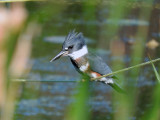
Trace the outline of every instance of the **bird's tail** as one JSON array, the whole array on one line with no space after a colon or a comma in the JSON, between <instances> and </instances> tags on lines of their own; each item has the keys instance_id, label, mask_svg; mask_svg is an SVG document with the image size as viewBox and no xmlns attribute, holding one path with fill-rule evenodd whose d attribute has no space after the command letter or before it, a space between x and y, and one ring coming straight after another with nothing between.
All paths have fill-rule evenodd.
<instances>
[{"instance_id":1,"label":"bird's tail","mask_svg":"<svg viewBox=\"0 0 160 120\"><path fill-rule=\"evenodd\" d=\"M125 94L126 94L126 91L121 88L113 79L114 78L108 78L103 81L104 83L109 85L115 90L120 93Z\"/></svg>"},{"instance_id":2,"label":"bird's tail","mask_svg":"<svg viewBox=\"0 0 160 120\"><path fill-rule=\"evenodd\" d=\"M120 93L125 94L127 94L126 91L121 88L113 79L114 78L102 78L100 82L102 82L109 85L115 90ZM117 79L115 76L113 77L116 79Z\"/></svg>"},{"instance_id":3,"label":"bird's tail","mask_svg":"<svg viewBox=\"0 0 160 120\"><path fill-rule=\"evenodd\" d=\"M109 85L115 90L120 93L125 94L126 94L126 91L121 88L117 83L113 82L114 83L108 83L108 85Z\"/></svg>"}]
</instances>

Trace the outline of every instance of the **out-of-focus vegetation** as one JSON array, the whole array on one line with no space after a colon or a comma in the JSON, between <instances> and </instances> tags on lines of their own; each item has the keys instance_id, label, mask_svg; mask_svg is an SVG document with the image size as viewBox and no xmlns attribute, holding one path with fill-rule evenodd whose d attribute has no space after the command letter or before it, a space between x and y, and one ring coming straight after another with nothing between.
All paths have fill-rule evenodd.
<instances>
[{"instance_id":1,"label":"out-of-focus vegetation","mask_svg":"<svg viewBox=\"0 0 160 120\"><path fill-rule=\"evenodd\" d=\"M53 89L48 86L52 83L47 84L48 88L44 88L43 83L35 83L25 84L17 82L12 82L12 79L24 78L28 73L32 76L39 74L44 74L43 79L51 74L57 74L51 78L52 80L63 80L65 77L65 73L70 74L75 79L74 73L69 73L74 71L69 71L70 69L61 61L62 65L49 64L49 66L53 65L53 68L61 66L59 71L49 71L50 69L46 67L42 68L43 64L38 64L37 68L41 69L33 73L32 71L36 68L30 66L39 63L33 58L41 58L44 64L49 62L51 55L59 50L61 45L57 45L58 43L62 43L61 38L74 28L78 31L83 32L85 37L96 39L96 44L90 44L89 47L94 48L93 51L99 50L101 54L106 53L102 57L106 60L105 56L107 55L110 62L108 63L114 71L118 70L141 63L147 60L146 54L149 53L152 59L160 57L158 53L160 52L159 46L160 22L159 14L160 6L158 1L148 0L86 0L63 0L53 1L41 1L19 2L9 2L0 4L0 87L0 116L2 120L36 119L43 120L57 119L78 120L132 120L136 119L153 120L159 120L160 118L159 111L160 113L160 86L158 82L160 71L160 66L159 62L151 65L136 68L123 73L116 74L119 79L118 83L126 90L128 94L124 95L108 90L106 93L106 88L96 93L96 89L100 89L102 85L93 85L89 82L89 78L84 75L85 82L80 82L72 89L65 87L69 84L63 84L61 89L54 82L53 85L57 91L65 88L64 92L68 92L72 93L62 96L62 92L57 95L58 91L54 97L49 91ZM37 100L41 93L44 97L42 103L46 100L60 96L54 104L54 100L46 107L46 111L42 110L43 104L36 109L37 114L25 114L25 111L21 111L17 114L18 104L22 101L30 99ZM62 100L65 100L65 96L72 100L68 103L64 113L57 112L56 117L51 111L62 111L62 108L57 109L57 103ZM102 101L105 103L107 100L103 98L110 98L111 102L105 105L113 108L108 113L103 107L99 110L97 106L100 106ZM97 99L101 101L97 104L91 103L92 99ZM153 82L153 84L143 86L144 81ZM35 106L24 101L24 105L31 106L31 110ZM57 43L55 44L47 43L49 41ZM40 92L41 89L45 89L45 92ZM100 95L105 92L105 97ZM147 101L148 105L144 105L145 101ZM109 54L105 51L110 49ZM38 80L39 76L33 78ZM48 55L47 60L43 59ZM95 94L99 98L94 98ZM152 71L147 68L153 68ZM62 78L57 77L59 74ZM143 81L140 85L139 81ZM31 89L27 89L28 85ZM66 66L67 70L63 71L64 70ZM96 106L95 110L93 106ZM20 108L24 110L26 108Z\"/></svg>"},{"instance_id":2,"label":"out-of-focus vegetation","mask_svg":"<svg viewBox=\"0 0 160 120\"><path fill-rule=\"evenodd\" d=\"M160 77L157 70L156 69L155 65L154 65L152 61L152 66L156 77L159 83L155 86L155 90L154 91L152 101L153 99L153 107L148 110L146 114L142 117L143 119L144 120L155 120L159 119L159 110L160 102L159 104L160 98L159 94L160 90Z\"/></svg>"}]
</instances>

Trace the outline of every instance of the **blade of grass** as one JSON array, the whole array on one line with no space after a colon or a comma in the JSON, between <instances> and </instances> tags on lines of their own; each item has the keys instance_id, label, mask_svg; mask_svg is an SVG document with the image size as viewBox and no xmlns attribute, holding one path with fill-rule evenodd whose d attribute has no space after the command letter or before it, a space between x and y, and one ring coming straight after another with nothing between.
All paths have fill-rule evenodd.
<instances>
[{"instance_id":1,"label":"blade of grass","mask_svg":"<svg viewBox=\"0 0 160 120\"><path fill-rule=\"evenodd\" d=\"M160 94L159 96L160 90L160 77L156 69L154 64L152 63L154 62L151 62L155 75L158 81L158 83L155 87L155 89L153 95L153 99L152 106L146 113L142 118L142 120L159 120L160 118L159 114L160 110L160 106L159 108L160 104ZM149 55L150 61L151 59Z\"/></svg>"},{"instance_id":2,"label":"blade of grass","mask_svg":"<svg viewBox=\"0 0 160 120\"><path fill-rule=\"evenodd\" d=\"M155 73L157 79L160 84L160 77L155 67L155 66L152 61L150 57L151 56L149 56L153 69Z\"/></svg>"},{"instance_id":3,"label":"blade of grass","mask_svg":"<svg viewBox=\"0 0 160 120\"><path fill-rule=\"evenodd\" d=\"M143 57L145 52L145 46L144 46L147 39L149 28L149 26L144 26L140 25L135 29L137 29L136 32L135 37L134 35L135 41L132 49L131 58L131 63L130 61L131 66L134 65L139 64L143 61ZM138 77L140 73L140 67L137 67L137 68L133 70L133 69L129 72L128 76L130 77L126 82L130 83L130 80L132 80L132 84L129 86L127 86L127 91L131 94L128 94L128 99L126 103L128 107L127 111L127 115L131 117L131 116L135 116L136 112L137 112L138 106L136 104L137 99L138 95L139 88L138 88L133 85L137 85ZM138 20L142 20L149 21L152 9L153 1L154 0L147 0L144 2L148 4L148 7L140 7L139 10L140 10L139 13ZM129 119L129 118L130 117L126 118Z\"/></svg>"}]
</instances>

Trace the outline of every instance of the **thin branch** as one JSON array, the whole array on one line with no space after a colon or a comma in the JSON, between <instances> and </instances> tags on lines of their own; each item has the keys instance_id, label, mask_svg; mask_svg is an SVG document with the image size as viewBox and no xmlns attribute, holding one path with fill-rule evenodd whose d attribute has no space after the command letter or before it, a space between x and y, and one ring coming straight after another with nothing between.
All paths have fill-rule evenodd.
<instances>
[{"instance_id":1,"label":"thin branch","mask_svg":"<svg viewBox=\"0 0 160 120\"><path fill-rule=\"evenodd\" d=\"M113 72L109 74L103 75L99 77L95 78L91 78L91 82L92 81L105 77L116 74L127 71L131 69L143 66L150 64L155 62L160 61L160 58L153 60L143 63L133 66L126 68ZM13 82L79 82L81 81L69 80L33 80L19 79L12 79Z\"/></svg>"}]
</instances>

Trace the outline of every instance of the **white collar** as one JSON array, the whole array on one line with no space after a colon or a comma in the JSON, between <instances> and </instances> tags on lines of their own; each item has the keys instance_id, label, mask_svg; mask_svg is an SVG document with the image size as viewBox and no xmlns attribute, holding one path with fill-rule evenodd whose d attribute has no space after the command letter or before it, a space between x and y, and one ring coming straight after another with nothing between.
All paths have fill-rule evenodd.
<instances>
[{"instance_id":1,"label":"white collar","mask_svg":"<svg viewBox=\"0 0 160 120\"><path fill-rule=\"evenodd\" d=\"M87 46L86 45L81 48L81 49L70 54L67 55L69 56L73 59L75 60L87 54L88 52Z\"/></svg>"}]
</instances>

